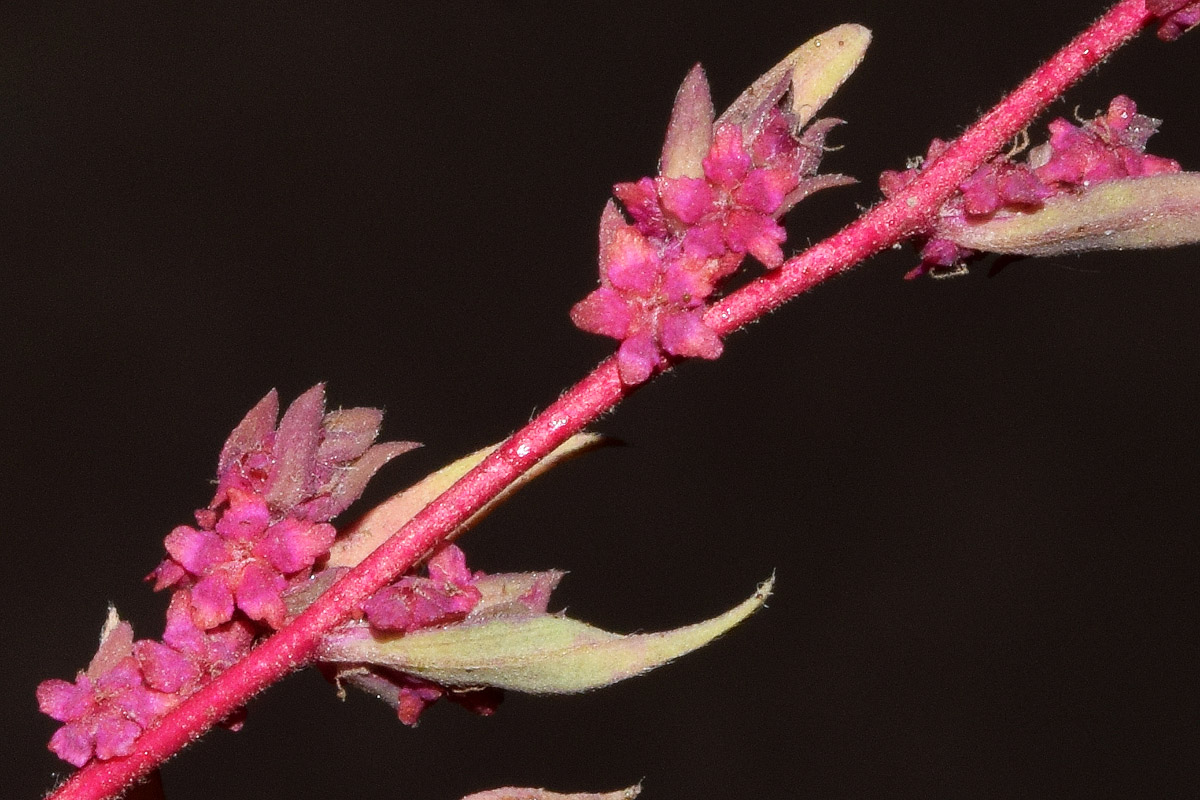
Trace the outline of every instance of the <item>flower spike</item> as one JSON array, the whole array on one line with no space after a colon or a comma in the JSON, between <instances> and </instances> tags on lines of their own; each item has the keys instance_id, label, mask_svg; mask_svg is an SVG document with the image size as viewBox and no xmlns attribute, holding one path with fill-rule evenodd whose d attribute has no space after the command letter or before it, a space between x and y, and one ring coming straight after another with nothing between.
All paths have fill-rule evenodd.
<instances>
[{"instance_id":1,"label":"flower spike","mask_svg":"<svg viewBox=\"0 0 1200 800\"><path fill-rule=\"evenodd\" d=\"M625 214L610 200L600 217L600 286L572 308L571 319L580 329L621 340L616 359L622 381L630 386L644 381L674 358L717 358L724 348L718 335L703 322L710 299L724 279L735 273L748 254L771 270L783 264L786 232L778 220L798 201L818 190L853 182L842 176L817 176L826 136L838 120L811 120L862 59L871 34L859 25L842 25L802 45L756 81L715 121L709 85L699 64L690 71L677 93L663 148L658 177L615 185L614 194Z\"/></svg>"},{"instance_id":2,"label":"flower spike","mask_svg":"<svg viewBox=\"0 0 1200 800\"><path fill-rule=\"evenodd\" d=\"M1103 249L1167 247L1200 241L1200 174L1182 172L1177 161L1145 153L1146 144L1161 122L1139 113L1132 99L1121 95L1113 99L1106 112L1077 126L1060 117L1049 124L1049 141L1028 150L1025 159L1017 162L1010 156L998 156L983 165L958 187L958 193L943 206L932 228L922 237L921 264L906 277L951 270L988 252L1015 255L1053 255ZM891 196L915 179L924 166L901 172L885 172L879 181L885 195ZM946 144L935 139L923 164L928 165L944 151Z\"/></svg>"}]
</instances>

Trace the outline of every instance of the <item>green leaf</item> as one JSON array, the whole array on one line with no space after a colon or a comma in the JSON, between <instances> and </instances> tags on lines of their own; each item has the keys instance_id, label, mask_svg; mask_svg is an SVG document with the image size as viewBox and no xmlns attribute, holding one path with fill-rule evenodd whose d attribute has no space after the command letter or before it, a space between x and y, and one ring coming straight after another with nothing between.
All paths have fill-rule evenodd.
<instances>
[{"instance_id":1,"label":"green leaf","mask_svg":"<svg viewBox=\"0 0 1200 800\"><path fill-rule=\"evenodd\" d=\"M429 475L414 485L398 493L370 511L346 529L331 549L325 568L355 566L419 512L494 451L499 444L484 448L459 459ZM473 515L454 533L453 538L470 528L527 483L557 465L606 441L601 435L584 433L572 436Z\"/></svg>"},{"instance_id":2,"label":"green leaf","mask_svg":"<svg viewBox=\"0 0 1200 800\"><path fill-rule=\"evenodd\" d=\"M843 24L812 38L790 53L761 77L736 99L717 121L717 126L728 123L752 127L757 124L764 110L774 104L790 84L792 91L792 111L795 117L796 130L812 119L860 64L871 39L871 31L861 25Z\"/></svg>"},{"instance_id":3,"label":"green leaf","mask_svg":"<svg viewBox=\"0 0 1200 800\"><path fill-rule=\"evenodd\" d=\"M360 626L328 636L319 655L321 661L369 664L395 669L447 686L460 687L485 686L541 694L567 694L602 687L655 668L705 645L732 628L764 604L772 589L773 578L763 583L752 597L722 615L700 623L661 633L618 635L563 616L547 614L500 615L484 619L467 618L462 623L383 638Z\"/></svg>"},{"instance_id":4,"label":"green leaf","mask_svg":"<svg viewBox=\"0 0 1200 800\"><path fill-rule=\"evenodd\" d=\"M1003 212L984 222L942 222L937 229L937 234L961 246L987 252L1042 256L1098 250L1138 249L1176 246L1200 241L1200 173L1183 172L1112 180L1096 184L1077 194L1066 194L1050 198L1038 209L1025 212Z\"/></svg>"}]
</instances>

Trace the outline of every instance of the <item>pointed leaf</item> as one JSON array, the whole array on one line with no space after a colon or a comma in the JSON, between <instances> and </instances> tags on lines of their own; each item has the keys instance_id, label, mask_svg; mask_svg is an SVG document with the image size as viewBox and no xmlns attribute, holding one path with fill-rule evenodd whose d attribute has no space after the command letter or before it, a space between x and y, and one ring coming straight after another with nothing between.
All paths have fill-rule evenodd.
<instances>
[{"instance_id":1,"label":"pointed leaf","mask_svg":"<svg viewBox=\"0 0 1200 800\"><path fill-rule=\"evenodd\" d=\"M641 790L640 784L620 790L603 793L576 793L564 794L537 788L504 787L476 793L466 796L461 800L632 800L638 796Z\"/></svg>"},{"instance_id":2,"label":"pointed leaf","mask_svg":"<svg viewBox=\"0 0 1200 800\"><path fill-rule=\"evenodd\" d=\"M421 443L405 441L380 443L371 447L349 467L342 468L331 483L328 508L323 509L326 518L331 518L341 513L361 496L369 482L382 467L395 457L419 447Z\"/></svg>"},{"instance_id":3,"label":"pointed leaf","mask_svg":"<svg viewBox=\"0 0 1200 800\"><path fill-rule=\"evenodd\" d=\"M278 414L278 393L273 389L250 410L226 440L219 458L218 475L222 475L232 463L247 453L266 449L270 437L274 434L276 421Z\"/></svg>"},{"instance_id":4,"label":"pointed leaf","mask_svg":"<svg viewBox=\"0 0 1200 800\"><path fill-rule=\"evenodd\" d=\"M375 637L363 628L344 630L325 638L319 657L321 661L377 664L448 686L486 686L542 694L574 693L605 686L655 668L713 641L763 605L773 585L773 578L761 585L754 595L730 611L707 621L665 632L622 636L565 617L543 614L522 617L501 617L412 632L396 637Z\"/></svg>"},{"instance_id":5,"label":"pointed leaf","mask_svg":"<svg viewBox=\"0 0 1200 800\"><path fill-rule=\"evenodd\" d=\"M1044 256L1086 251L1167 247L1200 242L1200 173L1185 172L1119 179L1098 183L1078 194L1065 194L1047 199L1039 209L1027 212L1001 213L984 222L976 223L946 220L937 228L937 235L963 247L997 253Z\"/></svg>"},{"instance_id":6,"label":"pointed leaf","mask_svg":"<svg viewBox=\"0 0 1200 800\"><path fill-rule=\"evenodd\" d=\"M99 679L133 652L133 633L131 623L121 620L115 606L110 605L100 635L100 644L86 671L87 675L94 680Z\"/></svg>"},{"instance_id":7,"label":"pointed leaf","mask_svg":"<svg viewBox=\"0 0 1200 800\"><path fill-rule=\"evenodd\" d=\"M321 423L324 416L324 384L317 384L294 400L282 416L277 430L273 453L275 461L268 484L267 499L275 510L289 510L308 494L313 474L321 432Z\"/></svg>"},{"instance_id":8,"label":"pointed leaf","mask_svg":"<svg viewBox=\"0 0 1200 800\"><path fill-rule=\"evenodd\" d=\"M797 129L812 118L860 63L871 36L870 31L860 25L846 24L834 28L811 39L793 51L752 84L718 119L717 126L730 123L749 128L755 127L765 110L774 105L791 84L793 89L792 112L798 116Z\"/></svg>"},{"instance_id":9,"label":"pointed leaf","mask_svg":"<svg viewBox=\"0 0 1200 800\"><path fill-rule=\"evenodd\" d=\"M797 128L806 125L834 94L862 61L871 39L870 29L854 24L845 24L836 27L802 45L799 49L791 77L792 91L791 105Z\"/></svg>"},{"instance_id":10,"label":"pointed leaf","mask_svg":"<svg viewBox=\"0 0 1200 800\"><path fill-rule=\"evenodd\" d=\"M431 474L413 486L399 493L370 511L346 530L344 537L334 544L327 562L327 567L354 566L403 526L406 522L495 450L500 445L493 445L470 454ZM595 434L577 434L566 441L481 509L460 527L455 536L471 527L528 482L558 464L603 442L603 437Z\"/></svg>"},{"instance_id":11,"label":"pointed leaf","mask_svg":"<svg viewBox=\"0 0 1200 800\"><path fill-rule=\"evenodd\" d=\"M325 414L322 422L323 436L318 448L317 455L318 460L325 463L337 463L351 461L361 456L373 443L379 432L383 417L383 410L366 407L356 407L348 409L338 409Z\"/></svg>"},{"instance_id":12,"label":"pointed leaf","mask_svg":"<svg viewBox=\"0 0 1200 800\"><path fill-rule=\"evenodd\" d=\"M712 142L714 113L709 85L701 65L697 64L690 71L677 92L661 157L660 172L664 177L673 178L682 177L703 178L702 160L707 154Z\"/></svg>"}]
</instances>

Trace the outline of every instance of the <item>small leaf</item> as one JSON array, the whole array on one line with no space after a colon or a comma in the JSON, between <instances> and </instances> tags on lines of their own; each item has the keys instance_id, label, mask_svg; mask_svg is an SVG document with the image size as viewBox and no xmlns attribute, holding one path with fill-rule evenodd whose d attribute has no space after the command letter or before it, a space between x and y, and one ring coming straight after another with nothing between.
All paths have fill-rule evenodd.
<instances>
[{"instance_id":1,"label":"small leaf","mask_svg":"<svg viewBox=\"0 0 1200 800\"><path fill-rule=\"evenodd\" d=\"M640 784L625 789L604 793L574 793L564 794L537 788L504 787L476 793L466 796L461 800L632 800L638 796L641 790Z\"/></svg>"},{"instance_id":2,"label":"small leaf","mask_svg":"<svg viewBox=\"0 0 1200 800\"><path fill-rule=\"evenodd\" d=\"M714 112L708 81L701 66L697 64L689 72L677 93L668 127L661 158L660 171L663 176L670 178L686 177L700 178L704 175L702 161L707 154L712 143Z\"/></svg>"},{"instance_id":3,"label":"small leaf","mask_svg":"<svg viewBox=\"0 0 1200 800\"><path fill-rule=\"evenodd\" d=\"M778 101L790 84L793 90L792 110L797 118L795 125L797 129L809 121L853 72L861 61L871 38L870 30L860 25L844 24L818 35L801 45L763 75L734 101L718 120L717 126L730 122L748 128L754 127L764 112Z\"/></svg>"},{"instance_id":4,"label":"small leaf","mask_svg":"<svg viewBox=\"0 0 1200 800\"><path fill-rule=\"evenodd\" d=\"M844 24L819 35L800 47L791 78L792 90L791 104L796 127L803 127L824 106L862 61L871 39L871 30L857 24Z\"/></svg>"},{"instance_id":5,"label":"small leaf","mask_svg":"<svg viewBox=\"0 0 1200 800\"><path fill-rule=\"evenodd\" d=\"M1060 195L1047 199L1041 207L1033 211L1000 213L985 222L974 222L943 220L937 228L937 235L963 247L995 253L1041 256L1089 251L1165 247L1200 242L1200 173L1185 172L1118 179L1095 184L1081 193Z\"/></svg>"},{"instance_id":6,"label":"small leaf","mask_svg":"<svg viewBox=\"0 0 1200 800\"><path fill-rule=\"evenodd\" d=\"M126 658L133 654L133 631L130 623L121 619L115 607L111 605L108 608L106 619L101 631L99 648L90 663L86 671L87 675L94 680L98 680Z\"/></svg>"},{"instance_id":7,"label":"small leaf","mask_svg":"<svg viewBox=\"0 0 1200 800\"><path fill-rule=\"evenodd\" d=\"M465 456L433 473L374 508L345 530L344 536L333 545L325 567L354 567L426 506L494 451L500 445L493 445ZM467 520L455 533L455 537L474 525L528 482L568 459L602 443L604 438L596 434L576 434L557 448Z\"/></svg>"},{"instance_id":8,"label":"small leaf","mask_svg":"<svg viewBox=\"0 0 1200 800\"><path fill-rule=\"evenodd\" d=\"M390 668L451 687L485 686L541 694L575 693L602 687L650 670L701 647L731 629L763 605L774 583L770 578L750 598L724 614L707 621L665 632L622 636L561 616L545 614L502 615L483 619L468 617L462 623L390 637L378 637L362 626L342 630L325 638L319 656L320 661L371 664Z\"/></svg>"}]
</instances>

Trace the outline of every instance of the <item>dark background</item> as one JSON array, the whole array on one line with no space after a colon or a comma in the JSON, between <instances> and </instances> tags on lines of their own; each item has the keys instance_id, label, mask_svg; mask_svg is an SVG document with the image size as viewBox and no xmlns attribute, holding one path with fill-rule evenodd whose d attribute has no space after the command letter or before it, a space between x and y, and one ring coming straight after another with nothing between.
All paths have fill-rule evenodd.
<instances>
[{"instance_id":1,"label":"dark background","mask_svg":"<svg viewBox=\"0 0 1200 800\"><path fill-rule=\"evenodd\" d=\"M611 183L652 172L675 88L694 61L706 64L720 106L799 42L841 21L863 22L877 33L866 62L827 111L848 120L825 164L864 181L807 202L791 215L792 249L830 233L875 199L874 176L956 132L1102 9L1098 2L753 2L700 4L608 2L573 9L551 3L210 3L198 12L143 2L4 5L0 15L0 246L4 339L3 464L6 795L34 798L63 767L43 746L55 726L35 710L34 685L85 666L110 601L146 636L159 635L165 600L139 581L161 558L161 536L209 500L216 453L232 425L273 385L287 398L324 379L333 405L386 406L385 436L427 442L376 478L376 501L462 453L504 437L610 351L610 342L574 331L565 312L595 284L595 224ZM902 282L912 251L887 252L733 338L719 364L690 364L637 394L596 429L626 441L542 478L464 540L473 567L494 570L569 568L557 606L611 630L653 630L697 620L732 606L775 570L779 589L768 610L704 652L610 690L564 699L511 696L492 720L438 705L411 731L364 694L342 703L315 673L295 676L257 699L242 733L214 732L164 769L169 798L453 798L499 784L606 790L644 779L646 799L1188 796L1197 786L1197 485L1200 480L1198 250L1033 260L955 280ZM1053 108L1089 116L1121 92L1167 122L1151 149L1200 166L1200 38L1167 45L1145 36Z\"/></svg>"}]
</instances>

